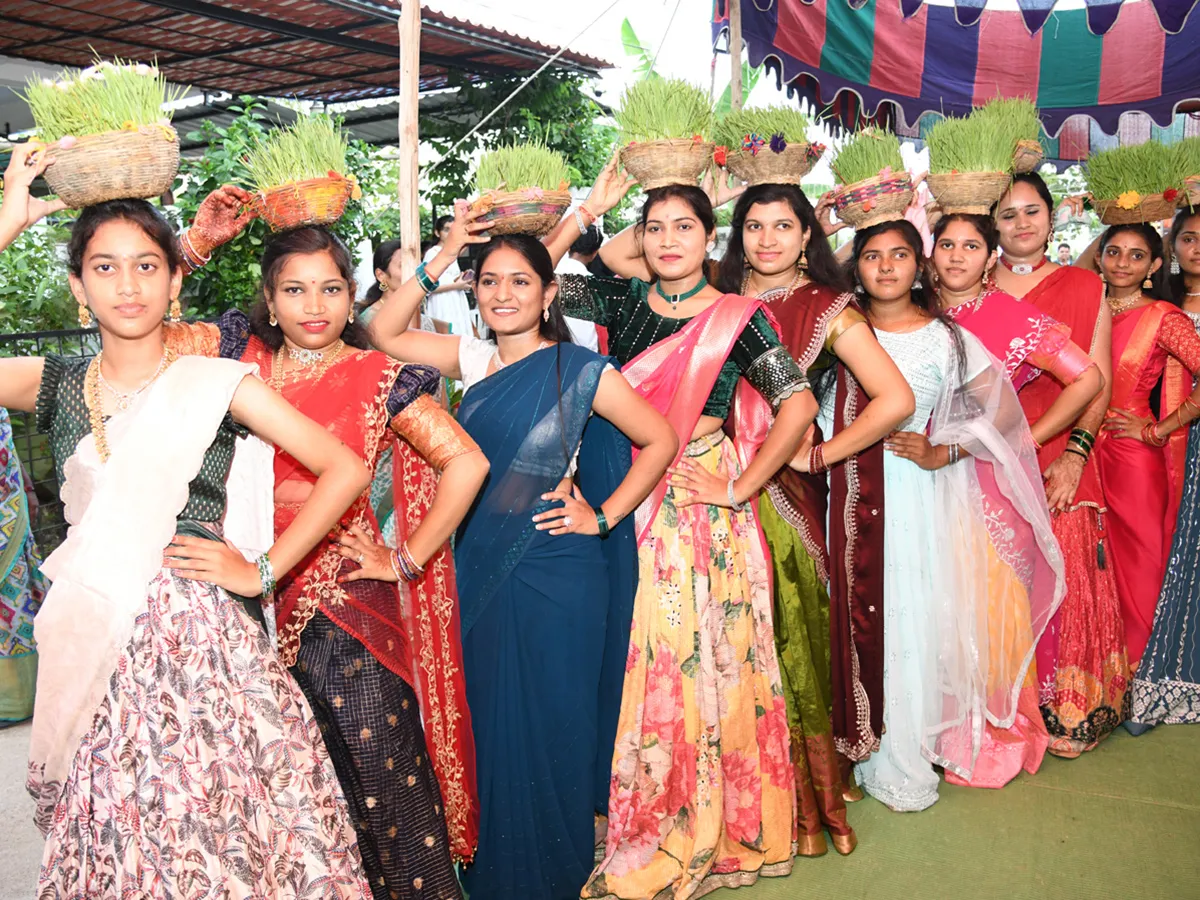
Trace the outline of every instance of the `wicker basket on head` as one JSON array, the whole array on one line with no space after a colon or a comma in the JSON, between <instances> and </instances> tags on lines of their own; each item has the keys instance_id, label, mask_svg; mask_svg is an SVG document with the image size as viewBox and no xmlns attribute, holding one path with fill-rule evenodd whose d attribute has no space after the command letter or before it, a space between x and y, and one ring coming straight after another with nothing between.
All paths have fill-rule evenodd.
<instances>
[{"instance_id":1,"label":"wicker basket on head","mask_svg":"<svg viewBox=\"0 0 1200 900\"><path fill-rule=\"evenodd\" d=\"M487 223L488 234L499 235L520 233L541 237L547 234L558 224L571 203L571 196L568 190L544 190L531 188L519 191L486 192L472 206L486 211L474 221L478 223Z\"/></svg>"},{"instance_id":2,"label":"wicker basket on head","mask_svg":"<svg viewBox=\"0 0 1200 900\"><path fill-rule=\"evenodd\" d=\"M910 174L906 171L897 174L879 175L838 188L832 195L832 200L837 217L857 231L888 221L902 218L904 211L912 201L914 191Z\"/></svg>"},{"instance_id":3,"label":"wicker basket on head","mask_svg":"<svg viewBox=\"0 0 1200 900\"><path fill-rule=\"evenodd\" d=\"M1119 200L1115 199L1100 200L1092 197L1091 202L1103 225L1121 225L1156 222L1172 218L1176 210L1176 199L1166 200L1161 193L1140 196L1136 205L1131 210L1118 206Z\"/></svg>"},{"instance_id":4,"label":"wicker basket on head","mask_svg":"<svg viewBox=\"0 0 1200 900\"><path fill-rule=\"evenodd\" d=\"M821 154L814 152L811 143L790 143L780 153L763 146L756 155L745 149L732 150L728 151L726 166L729 171L750 186L769 183L798 185L819 159Z\"/></svg>"},{"instance_id":5,"label":"wicker basket on head","mask_svg":"<svg viewBox=\"0 0 1200 900\"><path fill-rule=\"evenodd\" d=\"M280 185L258 193L255 201L260 217L266 220L273 231L281 231L308 225L328 225L337 221L342 215L348 202L355 190L355 182L339 175L332 175Z\"/></svg>"},{"instance_id":6,"label":"wicker basket on head","mask_svg":"<svg viewBox=\"0 0 1200 900\"><path fill-rule=\"evenodd\" d=\"M113 131L79 137L70 148L53 148L54 164L46 170L44 177L51 190L71 208L77 209L115 199L144 199L160 196L171 188L178 170L180 150L178 136L173 128L164 125L142 127L136 130Z\"/></svg>"},{"instance_id":7,"label":"wicker basket on head","mask_svg":"<svg viewBox=\"0 0 1200 900\"><path fill-rule=\"evenodd\" d=\"M1011 183L1011 174L1004 172L953 172L938 174L931 173L925 178L928 187L944 214L958 213L984 215L990 214L992 206L1001 198Z\"/></svg>"},{"instance_id":8,"label":"wicker basket on head","mask_svg":"<svg viewBox=\"0 0 1200 900\"><path fill-rule=\"evenodd\" d=\"M1192 175L1185 178L1185 190L1181 192L1177 201L1180 208L1187 209L1195 209L1200 207L1200 175Z\"/></svg>"},{"instance_id":9,"label":"wicker basket on head","mask_svg":"<svg viewBox=\"0 0 1200 900\"><path fill-rule=\"evenodd\" d=\"M1022 140L1017 142L1014 152L1013 161L1013 171L1017 174L1023 174L1034 172L1044 159L1044 149L1037 140Z\"/></svg>"},{"instance_id":10,"label":"wicker basket on head","mask_svg":"<svg viewBox=\"0 0 1200 900\"><path fill-rule=\"evenodd\" d=\"M712 162L715 145L709 142L686 139L674 139L627 144L620 152L620 163L645 191L676 184L696 185L702 173Z\"/></svg>"}]
</instances>

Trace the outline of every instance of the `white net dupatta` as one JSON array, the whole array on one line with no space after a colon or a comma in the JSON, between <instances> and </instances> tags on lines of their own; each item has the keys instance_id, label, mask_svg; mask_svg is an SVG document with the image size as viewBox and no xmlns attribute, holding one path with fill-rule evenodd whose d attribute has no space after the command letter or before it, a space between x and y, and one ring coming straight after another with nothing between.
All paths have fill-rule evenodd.
<instances>
[{"instance_id":1,"label":"white net dupatta","mask_svg":"<svg viewBox=\"0 0 1200 900\"><path fill-rule=\"evenodd\" d=\"M1051 524L1033 438L1014 389L1001 364L969 333L959 328L966 352L965 377L953 363L932 417L930 440L935 445L959 444L967 458L938 470L936 481L938 561L936 688L929 687L925 708L929 711L923 750L928 759L969 780L980 750L986 721L1001 729L1013 726L1019 697L1038 641L1065 595L1064 564Z\"/></svg>"}]
</instances>

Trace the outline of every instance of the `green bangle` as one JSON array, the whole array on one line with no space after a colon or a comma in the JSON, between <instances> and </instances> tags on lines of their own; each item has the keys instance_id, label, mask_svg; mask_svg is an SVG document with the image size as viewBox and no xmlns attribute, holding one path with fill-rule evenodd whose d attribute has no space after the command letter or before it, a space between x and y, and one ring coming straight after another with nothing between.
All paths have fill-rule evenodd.
<instances>
[{"instance_id":1,"label":"green bangle","mask_svg":"<svg viewBox=\"0 0 1200 900\"><path fill-rule=\"evenodd\" d=\"M424 261L416 267L415 276L420 286L426 294L432 293L438 286L439 282L428 275Z\"/></svg>"},{"instance_id":2,"label":"green bangle","mask_svg":"<svg viewBox=\"0 0 1200 900\"><path fill-rule=\"evenodd\" d=\"M598 506L593 509L596 516L599 533L599 536L602 540L607 538L612 533L606 517L601 507Z\"/></svg>"}]
</instances>

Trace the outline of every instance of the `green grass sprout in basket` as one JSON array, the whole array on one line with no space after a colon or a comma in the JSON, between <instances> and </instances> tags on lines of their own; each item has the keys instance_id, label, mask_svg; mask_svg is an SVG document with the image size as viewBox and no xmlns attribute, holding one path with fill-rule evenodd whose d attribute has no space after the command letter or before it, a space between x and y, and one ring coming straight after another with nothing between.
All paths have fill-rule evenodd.
<instances>
[{"instance_id":1,"label":"green grass sprout in basket","mask_svg":"<svg viewBox=\"0 0 1200 900\"><path fill-rule=\"evenodd\" d=\"M50 143L68 136L78 137L116 131L130 131L147 126L170 126L170 114L163 109L164 103L176 101L187 89L169 85L157 66L118 60L97 60L96 64L79 72L64 70L56 80L37 78L29 80L23 96L30 108L40 140Z\"/></svg>"},{"instance_id":2,"label":"green grass sprout in basket","mask_svg":"<svg viewBox=\"0 0 1200 900\"><path fill-rule=\"evenodd\" d=\"M900 142L896 135L876 128L863 128L846 144L839 151L831 165L838 183L848 185L878 176L882 170L889 168L897 175L906 171L900 151Z\"/></svg>"},{"instance_id":3,"label":"green grass sprout in basket","mask_svg":"<svg viewBox=\"0 0 1200 900\"><path fill-rule=\"evenodd\" d=\"M997 98L978 108L968 117L982 123L983 130L993 132L1001 143L1009 147L1010 154L1019 141L1037 141L1041 132L1040 121L1036 105L1028 98Z\"/></svg>"},{"instance_id":4,"label":"green grass sprout in basket","mask_svg":"<svg viewBox=\"0 0 1200 900\"><path fill-rule=\"evenodd\" d=\"M1097 200L1112 200L1134 193L1142 197L1181 188L1187 173L1182 170L1182 156L1175 148L1156 142L1148 142L1142 145L1121 147L1099 152L1091 156L1086 163L1085 172L1089 190Z\"/></svg>"},{"instance_id":5,"label":"green grass sprout in basket","mask_svg":"<svg viewBox=\"0 0 1200 900\"><path fill-rule=\"evenodd\" d=\"M531 143L501 147L484 155L480 160L476 171L475 182L477 189L482 192L503 190L516 191L528 188L539 188L546 191L565 190L569 185L569 168L563 156L539 143Z\"/></svg>"},{"instance_id":6,"label":"green grass sprout in basket","mask_svg":"<svg viewBox=\"0 0 1200 900\"><path fill-rule=\"evenodd\" d=\"M999 116L987 115L981 117L974 114L965 118L949 117L942 119L930 129L925 138L929 150L930 170L931 174L986 172L1010 172L1013 164L1013 143L1005 130L1006 124Z\"/></svg>"},{"instance_id":7,"label":"green grass sprout in basket","mask_svg":"<svg viewBox=\"0 0 1200 900\"><path fill-rule=\"evenodd\" d=\"M808 143L807 132L812 123L809 117L794 107L786 106L772 106L763 108L747 109L729 113L716 122L713 132L714 141L732 150L741 148L748 135L757 135L762 141L769 142L778 135L787 145Z\"/></svg>"},{"instance_id":8,"label":"green grass sprout in basket","mask_svg":"<svg viewBox=\"0 0 1200 900\"><path fill-rule=\"evenodd\" d=\"M702 138L707 139L713 127L712 106L703 90L681 79L644 79L633 84L626 90L614 115L619 127L619 138L622 143L641 143L662 140Z\"/></svg>"},{"instance_id":9,"label":"green grass sprout in basket","mask_svg":"<svg viewBox=\"0 0 1200 900\"><path fill-rule=\"evenodd\" d=\"M1176 168L1188 178L1200 177L1200 137L1192 137L1181 140L1170 147L1176 157Z\"/></svg>"},{"instance_id":10,"label":"green grass sprout in basket","mask_svg":"<svg viewBox=\"0 0 1200 900\"><path fill-rule=\"evenodd\" d=\"M245 159L245 165L251 180L259 190L267 190L281 185L328 177L331 172L344 176L347 170L346 157L348 142L346 134L328 115L315 115L297 119L291 126L273 131L265 140L261 140L250 150Z\"/></svg>"}]
</instances>

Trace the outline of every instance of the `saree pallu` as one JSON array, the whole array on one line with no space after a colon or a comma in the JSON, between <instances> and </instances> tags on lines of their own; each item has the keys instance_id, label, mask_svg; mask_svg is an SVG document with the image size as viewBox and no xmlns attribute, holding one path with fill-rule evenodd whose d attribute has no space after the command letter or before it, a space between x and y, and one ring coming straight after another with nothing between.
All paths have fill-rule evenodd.
<instances>
[{"instance_id":1,"label":"saree pallu","mask_svg":"<svg viewBox=\"0 0 1200 900\"><path fill-rule=\"evenodd\" d=\"M882 662L883 578L883 461L881 444L870 447L833 468L829 480L785 468L767 485L759 513L773 565L774 628L788 712L792 754L797 783L799 851L802 856L826 852L822 828L828 828L843 851L855 839L846 819L847 760L859 759L878 749L883 717ZM818 368L830 369L821 379L835 395L834 435L846 428L869 400L847 369L826 349L831 330L847 310L857 310L852 294L838 294L816 284L788 293L786 289L761 295L778 320L781 339L810 379Z\"/></svg>"},{"instance_id":2,"label":"saree pallu","mask_svg":"<svg viewBox=\"0 0 1200 900\"><path fill-rule=\"evenodd\" d=\"M772 629L770 574L754 501L739 511L702 505L679 508L665 476L637 512L639 577L615 749L604 855L581 894L585 897L649 898L664 890L681 900L721 887L751 884L761 875L787 875L795 848L795 779L790 757L787 713ZM727 294L680 330L630 361L622 370L635 389L666 416L681 438L676 465L685 453L708 471L735 478L760 445L771 422L768 404L744 379L738 385L731 419L737 431L733 441L720 432L689 442L718 373L739 333L762 303Z\"/></svg>"},{"instance_id":3,"label":"saree pallu","mask_svg":"<svg viewBox=\"0 0 1200 900\"><path fill-rule=\"evenodd\" d=\"M1023 508L1018 507L1010 487L996 480L1004 474L987 458L977 461L976 474L985 502L983 512L991 537L986 565L995 583L995 601L987 614L990 666L1005 673L989 685L987 720L977 758L969 779L949 766L947 781L979 787L1000 788L1023 770L1033 774L1039 768L1050 741L1038 703L1036 647L1061 603L1066 589L1064 564L1049 516L1035 448L1019 401L1003 392L1004 415L1021 419L1008 425L1014 470L1021 470ZM977 299L946 311L951 318L977 338L998 360L1012 389L1019 391L1043 373L1038 364L1047 364L1070 349L1070 329L1030 305L1000 291L987 290Z\"/></svg>"},{"instance_id":4,"label":"saree pallu","mask_svg":"<svg viewBox=\"0 0 1200 900\"><path fill-rule=\"evenodd\" d=\"M1108 508L1107 523L1111 537L1112 558L1131 667L1136 667L1148 641L1163 581L1183 487L1187 429L1177 429L1163 448L1155 448L1139 440L1102 435L1094 452ZM1113 316L1113 388L1111 408L1129 410L1137 416L1159 418L1175 410L1190 393L1191 378L1174 354L1186 355L1192 367L1200 367L1200 353L1188 353L1199 340L1189 319L1173 305L1160 301ZM1161 377L1161 405L1156 417L1150 410L1150 394Z\"/></svg>"},{"instance_id":5,"label":"saree pallu","mask_svg":"<svg viewBox=\"0 0 1200 900\"><path fill-rule=\"evenodd\" d=\"M1093 748L1124 719L1130 678L1118 594L1104 524L1105 503L1095 457L1086 460L1072 507L1052 516L1051 522L1065 560L1067 589L1063 603L1038 643L1036 658L1041 716L1051 738L1049 753L1070 757ZM1094 273L1064 265L1038 284L1023 299L1070 329L1071 340L1093 356L1103 300L1103 284ZM1060 396L1064 386L1044 372L1020 389L1019 398L1029 422L1036 422ZM1069 429L1047 440L1037 452L1042 473L1066 451Z\"/></svg>"},{"instance_id":6,"label":"saree pallu","mask_svg":"<svg viewBox=\"0 0 1200 900\"><path fill-rule=\"evenodd\" d=\"M46 582L38 568L41 564L32 534L28 501L20 462L13 444L11 423L6 410L0 407L0 724L22 721L32 716L37 674L37 654L33 634L35 617L46 591Z\"/></svg>"},{"instance_id":7,"label":"saree pallu","mask_svg":"<svg viewBox=\"0 0 1200 900\"><path fill-rule=\"evenodd\" d=\"M554 535L536 529L532 516L552 506L540 497L560 484L577 447L579 464L575 483L591 505L602 504L628 473L631 460L630 442L606 420L591 415L594 396L609 359L574 345L564 344L536 352L473 385L463 397L459 421L492 463L487 482L460 529L456 545L464 641L466 681L475 738L482 814L478 852L462 878L472 900L569 900L578 896L594 862L595 814L607 810L609 776L637 577L632 516L621 522L606 540L579 534Z\"/></svg>"}]
</instances>

